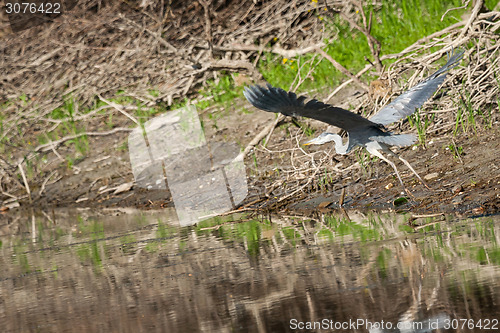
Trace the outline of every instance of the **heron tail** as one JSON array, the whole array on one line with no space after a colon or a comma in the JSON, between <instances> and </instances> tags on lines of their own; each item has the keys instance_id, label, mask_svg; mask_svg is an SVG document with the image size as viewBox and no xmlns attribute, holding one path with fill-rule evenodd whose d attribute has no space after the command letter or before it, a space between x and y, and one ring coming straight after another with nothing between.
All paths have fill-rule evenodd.
<instances>
[{"instance_id":1,"label":"heron tail","mask_svg":"<svg viewBox=\"0 0 500 333\"><path fill-rule=\"evenodd\" d=\"M369 138L371 140L384 143L390 146L398 146L400 147L409 146L416 142L417 138L416 135L412 134L397 134L399 135L379 136L373 136Z\"/></svg>"}]
</instances>

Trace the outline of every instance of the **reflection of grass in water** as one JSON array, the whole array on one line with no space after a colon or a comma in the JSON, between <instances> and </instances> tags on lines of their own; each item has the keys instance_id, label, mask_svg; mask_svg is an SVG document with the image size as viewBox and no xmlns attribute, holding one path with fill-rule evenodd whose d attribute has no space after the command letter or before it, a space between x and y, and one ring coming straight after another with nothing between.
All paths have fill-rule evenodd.
<instances>
[{"instance_id":1,"label":"reflection of grass in water","mask_svg":"<svg viewBox=\"0 0 500 333\"><path fill-rule=\"evenodd\" d=\"M287 218L279 223L272 223L267 220L246 215L216 217L202 222L195 226L175 227L160 219L149 221L147 228L121 230L114 234L107 232L105 237L103 224L92 220L81 221L75 233L80 239L73 239L67 251L31 251L35 248L43 248L58 231L47 226L39 229L43 236L43 244L32 244L30 235L25 236L14 243L11 265L22 274L45 272L60 268L61 272L69 268L59 260L54 264L54 255L70 255L80 267L92 268L96 275L106 272L109 263L117 258L109 256L108 250L119 247L124 257L133 257L142 245L150 253L148 258L163 257L162 252L174 255L186 253L200 255L194 242L209 245L212 250L215 243L234 250L240 255L242 251L255 261L266 253L308 248L314 251L333 251L340 255L345 254L357 265L369 267L370 275L360 281L369 285L375 277L386 280L403 264L404 274L417 265L413 260L421 258L439 267L453 265L457 259L465 264L456 269L461 274L467 274L469 270L479 271L478 267L500 265L500 251L497 238L498 226L493 218L476 219L456 222L453 217L439 224L428 226L417 231L400 232L404 222L402 217L395 225L393 216L370 213L354 223L338 216L325 216L323 221L306 218ZM400 243L406 243L407 235L413 245L400 250ZM423 223L436 222L438 217L419 221ZM151 228L151 221L158 222L158 228ZM53 272L54 279L58 277L58 272ZM63 245L55 243L54 248Z\"/></svg>"},{"instance_id":2,"label":"reflection of grass in water","mask_svg":"<svg viewBox=\"0 0 500 333\"><path fill-rule=\"evenodd\" d=\"M21 269L21 272L24 274L32 272L32 269L29 263L28 257L26 253L26 246L24 241L23 240L19 240L14 246L14 252L15 256L14 257Z\"/></svg>"},{"instance_id":3,"label":"reflection of grass in water","mask_svg":"<svg viewBox=\"0 0 500 333\"><path fill-rule=\"evenodd\" d=\"M373 221L370 221L369 226L364 225L342 218L338 218L334 216L325 216L325 224L329 227L335 232L336 236L342 236L352 235L354 239L358 239L363 242L373 240L378 240L383 238L382 236L376 228Z\"/></svg>"},{"instance_id":4,"label":"reflection of grass in water","mask_svg":"<svg viewBox=\"0 0 500 333\"><path fill-rule=\"evenodd\" d=\"M261 247L268 243L273 244L272 238L279 244L287 243L291 246L295 246L304 241L304 236L314 231L305 227L304 223L313 223L310 221L302 221L296 225L290 226L278 227L277 232L272 233L271 239L262 236L263 232L276 229L277 225L271 223L267 220L251 220L238 223L231 220L231 216L225 217L216 217L199 223L196 228L199 235L216 233L218 238L219 237L226 241L241 242L245 244L249 254L255 255L259 253ZM316 224L317 237L320 239L328 239L329 241L342 240L346 236L351 236L356 240L364 242L383 239L383 235L379 231L380 223L373 219L369 219L367 224L362 224L333 216L325 216L325 224Z\"/></svg>"},{"instance_id":5,"label":"reflection of grass in water","mask_svg":"<svg viewBox=\"0 0 500 333\"><path fill-rule=\"evenodd\" d=\"M500 265L500 249L498 245L495 229L495 224L492 218L482 218L471 221L462 221L458 224L452 224L449 230L440 224L436 224L430 225L418 230L419 233L427 235L433 235L433 237L426 236L426 246L422 247L422 254L424 257L431 258L436 262L446 262L450 256L469 259L473 262L482 265ZM448 241L442 238L451 237L455 240L451 249ZM462 236L467 236L468 241L464 242L456 241ZM431 223L434 219L428 218L424 223ZM449 236L442 236L448 234L441 231L449 231ZM424 242L422 238L419 242Z\"/></svg>"},{"instance_id":6,"label":"reflection of grass in water","mask_svg":"<svg viewBox=\"0 0 500 333\"><path fill-rule=\"evenodd\" d=\"M382 278L386 278L388 275L387 269L389 260L391 259L392 253L389 249L385 248L379 252L377 257L376 260L378 268L379 273Z\"/></svg>"},{"instance_id":7,"label":"reflection of grass in water","mask_svg":"<svg viewBox=\"0 0 500 333\"><path fill-rule=\"evenodd\" d=\"M98 245L98 241L92 241L92 242L85 244L80 245L76 250L76 252L82 263L90 262L94 268L98 269L102 268L102 259L101 252Z\"/></svg>"},{"instance_id":8,"label":"reflection of grass in water","mask_svg":"<svg viewBox=\"0 0 500 333\"><path fill-rule=\"evenodd\" d=\"M144 249L149 253L154 253L158 251L159 247L160 244L157 242L149 242L145 245Z\"/></svg>"},{"instance_id":9,"label":"reflection of grass in water","mask_svg":"<svg viewBox=\"0 0 500 333\"><path fill-rule=\"evenodd\" d=\"M89 262L96 268L102 268L102 260L101 249L98 244L102 244L102 250L105 254L106 248L105 242L101 242L99 241L105 238L104 230L104 226L102 222L94 221L90 221L90 223L86 223L80 216L79 218L78 231L75 236L81 238L91 236L87 243L81 244L76 250L76 252L82 262Z\"/></svg>"},{"instance_id":10,"label":"reflection of grass in water","mask_svg":"<svg viewBox=\"0 0 500 333\"><path fill-rule=\"evenodd\" d=\"M123 253L126 254L134 254L136 251L137 244L137 240L135 236L133 235L127 235L120 238L121 247L120 245L120 247Z\"/></svg>"},{"instance_id":11,"label":"reflection of grass in water","mask_svg":"<svg viewBox=\"0 0 500 333\"><path fill-rule=\"evenodd\" d=\"M175 234L176 230L177 229L164 223L159 218L158 220L158 229L156 230L156 234L157 238L165 238L170 237Z\"/></svg>"},{"instance_id":12,"label":"reflection of grass in water","mask_svg":"<svg viewBox=\"0 0 500 333\"><path fill-rule=\"evenodd\" d=\"M479 234L483 237L488 239L488 240L494 244L498 245L494 227L495 227L495 224L492 218L490 218L484 221L479 221L474 224L475 228Z\"/></svg>"},{"instance_id":13,"label":"reflection of grass in water","mask_svg":"<svg viewBox=\"0 0 500 333\"><path fill-rule=\"evenodd\" d=\"M407 234L416 234L414 229L408 227L403 221L394 224L393 217L371 213L360 221L353 221L334 215L324 216L324 222L312 220L291 220L292 224L273 223L260 217L256 219L242 213L235 216L218 216L201 222L194 226L180 227L171 226L158 219L158 226L155 232L155 239L146 241L145 250L151 253L157 252L164 244L177 244L178 253L189 251L192 245L190 240L194 231L200 239L206 237L219 239L226 244L242 244L251 257L259 256L262 250L274 244L285 245L285 247L294 247L309 242L313 234L316 240L349 244L358 242L362 244L371 245L374 241L389 240ZM457 240L461 235L472 237L475 241L465 244L454 242L453 251L463 258L470 258L481 264L500 264L500 251L496 245L496 237L492 219L485 221L478 221L473 224L451 224L445 221L441 224L431 224L420 229L416 233L426 235L425 242L421 248L423 256L437 262L446 262L451 254L446 238L450 235ZM79 237L86 236L94 241L77 246L77 254L82 262L87 262L100 268L106 255L106 242L100 242L105 239L102 223L80 221L79 230ZM386 247L373 253L373 246L360 246L361 261L375 261L382 277L391 257L391 252ZM126 256L136 252L137 248L135 234L119 238L122 250ZM29 265L26 257L17 260L29 271ZM436 218L427 218L421 223L433 223ZM417 238L417 243L424 242L423 238Z\"/></svg>"},{"instance_id":14,"label":"reflection of grass in water","mask_svg":"<svg viewBox=\"0 0 500 333\"><path fill-rule=\"evenodd\" d=\"M258 255L260 250L260 245L261 234L262 230L260 222L255 220L245 222L236 225L236 231L235 235L238 239L243 240L246 244L248 253L251 255Z\"/></svg>"},{"instance_id":15,"label":"reflection of grass in water","mask_svg":"<svg viewBox=\"0 0 500 333\"><path fill-rule=\"evenodd\" d=\"M301 241L302 237L300 233L296 231L294 227L287 227L282 229L283 234L288 242L293 246L296 246L298 242L299 244Z\"/></svg>"},{"instance_id":16,"label":"reflection of grass in water","mask_svg":"<svg viewBox=\"0 0 500 333\"><path fill-rule=\"evenodd\" d=\"M331 231L327 229L323 229L318 232L318 237L324 239L330 239L328 240L332 241L334 240L334 236L332 232L333 231Z\"/></svg>"},{"instance_id":17,"label":"reflection of grass in water","mask_svg":"<svg viewBox=\"0 0 500 333\"><path fill-rule=\"evenodd\" d=\"M463 270L452 279L448 279L447 292L450 296L450 299L476 300L477 304L491 304L488 298L494 294L491 290L492 286L485 282L485 276L477 269L467 269ZM490 321L488 321L490 329L492 327ZM494 277L488 277L494 281ZM463 330L472 332L474 330ZM486 329L481 331L486 332ZM498 325L496 330L498 331ZM481 330L477 330L479 333ZM498 309L497 305L496 309Z\"/></svg>"},{"instance_id":18,"label":"reflection of grass in water","mask_svg":"<svg viewBox=\"0 0 500 333\"><path fill-rule=\"evenodd\" d=\"M142 214L140 214L135 217L134 218L134 224L136 224L138 226L143 226L148 224L148 220L146 216ZM159 218L158 220L160 221Z\"/></svg>"},{"instance_id":19,"label":"reflection of grass in water","mask_svg":"<svg viewBox=\"0 0 500 333\"><path fill-rule=\"evenodd\" d=\"M48 237L48 243L50 247L51 247L55 246L57 241L62 237L66 235L66 232L59 226L54 229L49 229L45 232L49 234L44 237ZM40 242L41 246L42 246L46 245L41 241ZM41 230L39 227L38 231L41 235L40 229ZM43 236L40 236L40 238L43 238Z\"/></svg>"},{"instance_id":20,"label":"reflection of grass in water","mask_svg":"<svg viewBox=\"0 0 500 333\"><path fill-rule=\"evenodd\" d=\"M430 254L434 261L437 262L445 262L445 258L442 252L443 249L445 249L446 245L443 240L442 234L438 232L435 236L435 245L437 246L433 246L430 250Z\"/></svg>"},{"instance_id":21,"label":"reflection of grass in water","mask_svg":"<svg viewBox=\"0 0 500 333\"><path fill-rule=\"evenodd\" d=\"M179 239L178 248L178 252L181 254L185 252L187 252L187 243L186 241L181 239L180 241Z\"/></svg>"},{"instance_id":22,"label":"reflection of grass in water","mask_svg":"<svg viewBox=\"0 0 500 333\"><path fill-rule=\"evenodd\" d=\"M104 223L93 220L86 222L80 216L76 219L78 219L78 230L75 236L78 237L82 237L89 236L92 234L96 235L98 234L103 237L104 237Z\"/></svg>"},{"instance_id":23,"label":"reflection of grass in water","mask_svg":"<svg viewBox=\"0 0 500 333\"><path fill-rule=\"evenodd\" d=\"M486 264L491 264L500 265L500 248L497 241L497 236L495 232L495 225L493 219L489 218L488 220L476 222L474 225L474 230L470 233L475 232L482 238L482 242L473 243L469 243L464 246L468 251L470 257L478 262L483 265ZM485 243L493 245L487 247L484 245Z\"/></svg>"},{"instance_id":24,"label":"reflection of grass in water","mask_svg":"<svg viewBox=\"0 0 500 333\"><path fill-rule=\"evenodd\" d=\"M158 224L157 225L157 229L155 233L157 239L152 242L148 242L145 246L145 250L151 253L158 251L160 245L166 243L170 239L174 238L178 230L178 229L169 225L165 223L159 218L157 220Z\"/></svg>"},{"instance_id":25,"label":"reflection of grass in water","mask_svg":"<svg viewBox=\"0 0 500 333\"><path fill-rule=\"evenodd\" d=\"M216 233L217 237L221 237L224 241L239 242L243 242L247 250L250 255L258 255L261 247L265 243L270 242L270 240L262 239L262 232L273 228L268 220L259 220L253 219L240 222L234 222L240 219L244 219L246 215L242 214L237 216L231 216L215 217L211 219L200 222L196 228L199 235Z\"/></svg>"}]
</instances>

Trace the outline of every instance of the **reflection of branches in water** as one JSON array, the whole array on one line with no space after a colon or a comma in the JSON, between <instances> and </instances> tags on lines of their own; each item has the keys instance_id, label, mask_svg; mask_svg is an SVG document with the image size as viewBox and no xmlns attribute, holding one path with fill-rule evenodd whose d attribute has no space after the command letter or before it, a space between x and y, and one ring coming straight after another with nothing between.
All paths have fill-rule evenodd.
<instances>
[{"instance_id":1,"label":"reflection of branches in water","mask_svg":"<svg viewBox=\"0 0 500 333\"><path fill-rule=\"evenodd\" d=\"M107 313L112 326L127 322L133 330L144 322L163 323L168 332L211 327L218 332L239 325L255 325L253 332L278 319L296 317L300 320L331 317L342 320L354 317L400 321L445 310L459 318L465 318L463 302L477 315L487 314L481 294L470 294L458 299L449 290L466 283L461 275L465 272L485 284L499 279L496 264L480 264L463 248L469 244L494 245L493 238L500 233L500 225L484 223L485 231L479 231L475 224L461 223L459 228L456 221L442 222L438 234L429 231L424 235L403 233L396 227L404 223L405 216L381 216L350 212L351 223L336 216L297 216L271 217L272 223L259 224L255 221L227 224L218 229L200 231L194 226L179 229L160 222L169 218L143 211L139 218L129 211L117 211L115 216L94 217L87 211L80 212L81 226L75 227L75 216L56 212L37 217L36 242L17 247L23 238L33 239L31 219L24 218L2 225L2 273L0 297L13 306L3 309L9 325L19 324L14 321L45 322L46 313L39 309L51 309L51 327L60 332L70 328L67 318L72 318L71 325L89 331L96 313ZM19 274L20 266L11 258L24 256L38 276ZM381 231L364 240L355 231L345 232L347 227ZM94 265L82 254L93 249L101 256L101 266ZM103 231L91 232L81 229L93 223L103 224ZM332 240L326 240L317 233L326 229L332 233ZM14 283L22 283L23 288L6 288ZM53 276L53 265L57 265L57 277ZM55 239L49 237L57 230L59 237ZM80 316L67 316L77 310ZM459 254L454 257L449 248ZM33 297L25 298L27 292ZM72 300L68 306L66 299Z\"/></svg>"}]
</instances>

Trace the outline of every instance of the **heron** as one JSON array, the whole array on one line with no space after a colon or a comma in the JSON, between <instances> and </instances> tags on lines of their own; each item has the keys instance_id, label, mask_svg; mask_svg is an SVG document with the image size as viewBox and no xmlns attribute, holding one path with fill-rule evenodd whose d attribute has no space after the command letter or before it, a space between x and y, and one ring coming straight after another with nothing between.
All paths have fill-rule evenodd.
<instances>
[{"instance_id":1,"label":"heron","mask_svg":"<svg viewBox=\"0 0 500 333\"><path fill-rule=\"evenodd\" d=\"M336 154L345 155L358 146L364 147L368 152L389 164L394 170L401 185L406 192L411 195L404 185L396 165L382 153L395 157L402 161L420 181L423 185L430 189L408 161L391 150L391 146L403 147L412 145L418 138L413 134L396 134L387 130L386 126L412 114L426 102L438 89L445 79L449 70L457 66L466 50L457 50L447 54L448 60L444 66L402 94L369 118L364 117L356 113L312 99L305 104L306 96L297 97L295 93L286 91L280 88L274 87L269 84L265 88L258 85L246 87L243 93L247 100L255 107L265 111L296 117L300 116L315 119L342 129L347 133L347 140L344 144L341 135L328 132L324 132L314 139L304 143L308 145L319 145L334 141Z\"/></svg>"}]
</instances>

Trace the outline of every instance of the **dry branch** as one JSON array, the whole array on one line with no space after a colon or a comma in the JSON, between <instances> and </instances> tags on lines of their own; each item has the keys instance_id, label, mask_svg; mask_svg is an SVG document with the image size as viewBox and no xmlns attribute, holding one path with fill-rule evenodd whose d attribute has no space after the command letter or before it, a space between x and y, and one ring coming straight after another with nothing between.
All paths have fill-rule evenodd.
<instances>
[{"instance_id":1,"label":"dry branch","mask_svg":"<svg viewBox=\"0 0 500 333\"><path fill-rule=\"evenodd\" d=\"M469 4L470 0L466 0L468 1L465 1L464 5L459 7L447 9L443 15L442 15L441 20L442 22L444 18L448 13L449 12L455 10L467 8L468 4Z\"/></svg>"},{"instance_id":2,"label":"dry branch","mask_svg":"<svg viewBox=\"0 0 500 333\"><path fill-rule=\"evenodd\" d=\"M56 147L69 140L85 135L110 135L131 130L120 128L101 133L95 124L102 124L102 109L113 107L121 113L113 117L126 124L129 119L137 121L128 111L134 109L110 102L119 90L148 106L171 104L180 99L193 97L218 70L250 73L256 81L262 79L255 67L263 51L290 58L313 52L324 47L324 23L317 18L313 4L308 0L291 1L280 0L256 3L249 0L242 6L233 6L208 0L169 3L165 12L160 2L151 1L148 8L136 8L133 2L110 2L103 5L97 0L78 1L77 7L51 24L3 37L0 47L0 73L0 105L7 101L2 110L4 129L0 135L0 141L9 143L8 151L0 161L1 192L5 198L27 191L16 174L20 171L18 165L41 153L58 157ZM428 131L450 132L453 128L447 118L455 115L460 106L457 101L450 108L450 97L470 92L470 102L474 110L486 110L495 106L499 95L496 78L500 76L498 68L500 12L479 13L482 1L476 2L471 17L421 39L397 54L379 56L379 44L370 33L372 20L359 1L354 1L361 14L359 21L352 18L353 7L349 2L328 0L328 6L366 36L374 62L356 74L351 73L321 51L317 51L350 78L334 91L333 95L352 81L368 91L360 76L374 68L381 73L381 60L397 59L386 72L392 80L404 73L414 73L415 81L426 74L424 70L451 48L471 44L476 46L467 51L468 70L463 63L453 71L447 82L466 77L461 86L455 84L447 96L424 107L424 115L433 103L451 112L435 113L440 122ZM321 167L334 174L341 171L340 166L332 165L333 154L322 152L307 154L297 147L289 151L284 142L269 139L267 148L281 152L294 161L280 159L278 165L292 164L293 168L282 171L269 195L280 198L301 188L305 190L316 185L308 179L324 174L316 170ZM68 108L73 100L72 120L88 132L66 137L33 148L24 144L61 126L67 119L52 117L52 111ZM258 158L268 158L257 144L272 132L275 124L270 124L245 147L244 155L254 148ZM44 176L35 176L27 182L46 185ZM94 109L99 97L109 105ZM441 45L438 51L429 54L430 48ZM151 89L158 92L157 98L150 95ZM373 105L364 99L359 105ZM83 112L85 108L94 111Z\"/></svg>"},{"instance_id":3,"label":"dry branch","mask_svg":"<svg viewBox=\"0 0 500 333\"><path fill-rule=\"evenodd\" d=\"M363 19L363 23L364 27L362 28L358 27L359 30L364 34L367 39L368 44L373 57L374 57L376 70L381 76L383 71L383 67L379 56L381 48L380 42L371 35L372 13L374 12L370 12L370 17L368 23L367 21L363 6L361 2L354 0L351 1L358 7ZM347 17L345 14L343 17Z\"/></svg>"},{"instance_id":4,"label":"dry branch","mask_svg":"<svg viewBox=\"0 0 500 333\"><path fill-rule=\"evenodd\" d=\"M483 120L491 125L498 121L498 99L500 95L497 79L500 75L500 37L492 32L499 28L500 13L490 12L477 15L466 31L465 27L470 20L460 22L421 39L398 54L384 55L380 59L398 59L388 70L388 78L399 78L403 72L414 73L413 79L401 86L396 95L410 87L426 76L425 70L431 71L438 66L431 63L443 56L446 51L472 42L475 46L467 51L463 62L451 71L443 86L444 97L428 101L421 110L420 114L434 113L435 123L427 131L428 136L438 132L442 136L453 131L458 121L462 126L469 126L464 111L465 106L471 112L492 113ZM264 206L276 209L287 206L289 200L296 201L308 192L318 190L315 184L322 183L321 177L326 173L334 175L341 171L343 180L351 178L355 184L355 176L346 176L346 172L354 172L355 169L340 171L338 165L330 163L334 155L330 155L325 162L323 158L329 153L320 150L314 153L303 152L298 141L291 149L287 139L285 142L270 142L267 148L260 147L255 150L258 165L260 159L272 159L271 166L283 165L279 173L273 173L268 169L261 170L262 174L267 176L265 180L269 185L266 191L266 201L259 203L260 207ZM364 69L354 76L358 77L374 66L368 63ZM441 49L432 53L428 53L429 48L441 44ZM347 163L353 162L351 155L338 158ZM333 189L338 195L342 197L342 188ZM345 83L336 89L332 95L347 84ZM288 160L284 157L278 160L276 156L288 156ZM373 105L363 101L359 105ZM403 130L408 130L408 124L404 124ZM457 79L464 82L457 85ZM464 105L469 100L470 106ZM461 119L458 113L462 110ZM286 165L291 165L291 168L285 168ZM353 77L348 82L354 82ZM348 190L354 185L350 184Z\"/></svg>"},{"instance_id":5,"label":"dry branch","mask_svg":"<svg viewBox=\"0 0 500 333\"><path fill-rule=\"evenodd\" d=\"M98 95L99 99L104 102L113 107L128 118L133 121L136 125L140 125L139 121L134 117L124 110L124 108L120 105L116 103L109 101L102 97L103 96Z\"/></svg>"},{"instance_id":6,"label":"dry branch","mask_svg":"<svg viewBox=\"0 0 500 333\"><path fill-rule=\"evenodd\" d=\"M462 30L458 38L459 39L463 38L470 28L473 23L477 18L479 12L483 6L484 2L484 0L476 0L476 2L470 17L467 23L463 29Z\"/></svg>"},{"instance_id":7,"label":"dry branch","mask_svg":"<svg viewBox=\"0 0 500 333\"><path fill-rule=\"evenodd\" d=\"M329 55L321 49L317 47L317 52L319 53L328 60L332 63L335 68L344 74L350 77L355 83L366 91L370 88L357 77L351 73L344 67L336 61Z\"/></svg>"},{"instance_id":8,"label":"dry branch","mask_svg":"<svg viewBox=\"0 0 500 333\"><path fill-rule=\"evenodd\" d=\"M72 135L64 137L60 139L44 144L37 146L32 152L45 152L57 147L63 143L67 141L75 139L84 136L106 136L115 134L121 132L130 132L134 129L130 128L116 128L106 132L85 132Z\"/></svg>"},{"instance_id":9,"label":"dry branch","mask_svg":"<svg viewBox=\"0 0 500 333\"><path fill-rule=\"evenodd\" d=\"M231 52L240 51L267 52L274 53L280 55L285 58L292 58L308 53L314 52L318 48L326 46L323 42L321 42L307 47L296 49L291 49L287 50L279 46L274 46L270 48L252 45L240 44L234 44L227 46L214 46L215 51ZM200 48L206 48L203 46L196 46Z\"/></svg>"}]
</instances>

